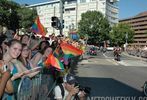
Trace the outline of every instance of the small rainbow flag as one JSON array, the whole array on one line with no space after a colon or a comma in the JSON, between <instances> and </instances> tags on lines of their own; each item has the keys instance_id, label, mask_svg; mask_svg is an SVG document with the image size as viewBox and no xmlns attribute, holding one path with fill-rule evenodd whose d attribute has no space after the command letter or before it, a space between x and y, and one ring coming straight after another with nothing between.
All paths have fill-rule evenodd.
<instances>
[{"instance_id":1,"label":"small rainbow flag","mask_svg":"<svg viewBox=\"0 0 147 100\"><path fill-rule=\"evenodd\" d=\"M45 30L43 26L40 21L39 16L35 19L35 22L32 26L31 28L32 32L36 33L40 35L45 36L46 34Z\"/></svg>"},{"instance_id":2,"label":"small rainbow flag","mask_svg":"<svg viewBox=\"0 0 147 100\"><path fill-rule=\"evenodd\" d=\"M62 50L60 46L57 46L56 49L55 49L53 54L56 58L60 59L64 56L64 52L63 54Z\"/></svg>"},{"instance_id":3,"label":"small rainbow flag","mask_svg":"<svg viewBox=\"0 0 147 100\"><path fill-rule=\"evenodd\" d=\"M50 65L56 68L56 69L61 71L64 70L64 66L63 65L53 54L50 54L44 64L46 65L44 66L50 66Z\"/></svg>"},{"instance_id":4,"label":"small rainbow flag","mask_svg":"<svg viewBox=\"0 0 147 100\"><path fill-rule=\"evenodd\" d=\"M60 45L62 49L62 51L65 53L63 54L70 55L70 54L74 56L82 55L83 51L69 44L65 43L61 43Z\"/></svg>"}]
</instances>

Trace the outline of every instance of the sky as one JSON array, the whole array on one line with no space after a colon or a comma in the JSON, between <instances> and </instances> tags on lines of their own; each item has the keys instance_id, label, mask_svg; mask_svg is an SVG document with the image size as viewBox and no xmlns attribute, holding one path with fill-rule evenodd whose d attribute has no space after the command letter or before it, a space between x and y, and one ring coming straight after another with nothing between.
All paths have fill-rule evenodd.
<instances>
[{"instance_id":1,"label":"sky","mask_svg":"<svg viewBox=\"0 0 147 100\"><path fill-rule=\"evenodd\" d=\"M122 19L132 17L142 12L147 11L147 0L119 0L118 4L119 10L119 19ZM12 0L14 1L21 4L34 4L44 2L50 1L48 0Z\"/></svg>"}]
</instances>

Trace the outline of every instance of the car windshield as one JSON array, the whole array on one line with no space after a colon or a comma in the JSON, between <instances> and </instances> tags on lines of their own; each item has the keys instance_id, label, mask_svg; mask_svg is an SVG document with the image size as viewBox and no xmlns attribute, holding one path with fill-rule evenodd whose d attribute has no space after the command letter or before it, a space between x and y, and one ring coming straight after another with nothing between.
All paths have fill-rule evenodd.
<instances>
[{"instance_id":1,"label":"car windshield","mask_svg":"<svg viewBox=\"0 0 147 100\"><path fill-rule=\"evenodd\" d=\"M93 50L93 51L97 49L93 47L94 48L89 49L92 50Z\"/></svg>"}]
</instances>

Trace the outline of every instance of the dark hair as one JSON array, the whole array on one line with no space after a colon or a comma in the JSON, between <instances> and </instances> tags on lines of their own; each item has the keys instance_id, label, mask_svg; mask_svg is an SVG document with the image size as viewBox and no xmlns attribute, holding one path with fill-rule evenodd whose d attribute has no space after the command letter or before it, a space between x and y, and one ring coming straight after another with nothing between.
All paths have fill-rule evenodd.
<instances>
[{"instance_id":1,"label":"dark hair","mask_svg":"<svg viewBox=\"0 0 147 100\"><path fill-rule=\"evenodd\" d=\"M31 37L31 39L36 39L35 35L33 34Z\"/></svg>"},{"instance_id":2,"label":"dark hair","mask_svg":"<svg viewBox=\"0 0 147 100\"><path fill-rule=\"evenodd\" d=\"M57 41L53 41L51 47L54 51L56 47L57 47L58 43Z\"/></svg>"},{"instance_id":3,"label":"dark hair","mask_svg":"<svg viewBox=\"0 0 147 100\"><path fill-rule=\"evenodd\" d=\"M43 48L44 49L37 51L43 55L45 52L48 47L49 49L49 46L46 46Z\"/></svg>"},{"instance_id":4,"label":"dark hair","mask_svg":"<svg viewBox=\"0 0 147 100\"><path fill-rule=\"evenodd\" d=\"M8 37L5 35L1 35L0 38L0 45L2 45L3 41Z\"/></svg>"},{"instance_id":5,"label":"dark hair","mask_svg":"<svg viewBox=\"0 0 147 100\"><path fill-rule=\"evenodd\" d=\"M39 45L39 50L43 50L42 49L41 47L44 42L48 48L50 45L48 41L41 41Z\"/></svg>"},{"instance_id":6,"label":"dark hair","mask_svg":"<svg viewBox=\"0 0 147 100\"><path fill-rule=\"evenodd\" d=\"M22 49L27 46L28 48L27 44L22 43Z\"/></svg>"},{"instance_id":7,"label":"dark hair","mask_svg":"<svg viewBox=\"0 0 147 100\"><path fill-rule=\"evenodd\" d=\"M1 49L0 56L0 60L4 59L3 58L3 49L0 45L0 51Z\"/></svg>"},{"instance_id":8,"label":"dark hair","mask_svg":"<svg viewBox=\"0 0 147 100\"><path fill-rule=\"evenodd\" d=\"M22 34L20 41L22 42L23 37L26 36L29 38L29 35L28 34L24 34L23 36Z\"/></svg>"},{"instance_id":9,"label":"dark hair","mask_svg":"<svg viewBox=\"0 0 147 100\"><path fill-rule=\"evenodd\" d=\"M26 66L25 62L21 55L21 53L18 58L19 62L20 60L24 66ZM22 49L28 45L23 43L22 45Z\"/></svg>"},{"instance_id":10,"label":"dark hair","mask_svg":"<svg viewBox=\"0 0 147 100\"><path fill-rule=\"evenodd\" d=\"M15 39L13 39L7 42L4 43L9 47L10 47L16 43L18 43L22 45L22 44L19 40Z\"/></svg>"}]
</instances>

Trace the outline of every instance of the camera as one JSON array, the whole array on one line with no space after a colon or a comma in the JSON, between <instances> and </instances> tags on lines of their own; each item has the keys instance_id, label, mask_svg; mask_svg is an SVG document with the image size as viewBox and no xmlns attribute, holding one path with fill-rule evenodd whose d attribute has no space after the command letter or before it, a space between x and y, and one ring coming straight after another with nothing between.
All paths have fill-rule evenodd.
<instances>
[{"instance_id":1,"label":"camera","mask_svg":"<svg viewBox=\"0 0 147 100\"><path fill-rule=\"evenodd\" d=\"M87 94L85 95L90 95L91 89L90 87L86 87L82 86L78 83L75 83L74 87L78 87L79 89L79 91L83 91Z\"/></svg>"}]
</instances>

